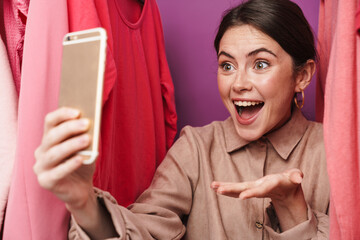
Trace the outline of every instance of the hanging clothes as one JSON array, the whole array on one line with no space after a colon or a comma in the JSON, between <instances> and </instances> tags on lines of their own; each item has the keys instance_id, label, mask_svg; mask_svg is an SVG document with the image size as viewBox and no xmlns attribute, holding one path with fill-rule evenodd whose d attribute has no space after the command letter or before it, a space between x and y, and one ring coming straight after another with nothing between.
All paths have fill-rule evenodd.
<instances>
[{"instance_id":1,"label":"hanging clothes","mask_svg":"<svg viewBox=\"0 0 360 240\"><path fill-rule=\"evenodd\" d=\"M96 1L92 2L76 0L78 1L68 1L70 31L77 31L89 28L101 26L107 30L108 38L108 46L104 88L100 152L94 177L94 185L112 193L120 204L126 206L131 203L149 186L156 168L165 156L166 151L172 144L176 134L176 124L177 118L174 97L174 89L165 54L162 26L158 9L155 0L146 0L143 6L135 1L120 0ZM82 14L78 9L87 9Z\"/></svg>"},{"instance_id":2,"label":"hanging clothes","mask_svg":"<svg viewBox=\"0 0 360 240\"><path fill-rule=\"evenodd\" d=\"M69 215L63 203L49 192L40 188L32 170L35 160L33 156L36 148L40 143L43 129L44 117L48 112L56 109L60 82L61 60L61 44L64 33L102 26L108 31L108 45L104 87L102 129L100 154L94 179L95 185L111 192L125 205L131 203L149 184L156 167L160 163L176 134L176 116L173 87L166 59L160 19L155 0L146 0L142 11L142 19L138 29L133 31L130 25L123 29L123 33L118 33L116 29L112 29L114 23L109 15L118 8L108 7L108 2L100 0L88 1L83 0L51 1L31 0L26 28L21 87L19 102L19 121L17 150L4 227L4 239L22 239L24 235L28 239L66 239L69 220ZM122 56L130 62L125 63L118 61ZM112 37L114 31L116 35L116 42ZM125 81L135 84L129 87ZM127 46L117 46L126 42ZM129 76L120 72L130 72ZM121 93L127 96L117 96Z\"/></svg>"},{"instance_id":3,"label":"hanging clothes","mask_svg":"<svg viewBox=\"0 0 360 240\"><path fill-rule=\"evenodd\" d=\"M16 1L3 1L4 18L4 22L6 37L6 43L10 64L17 92L18 94L20 90L21 80L21 69L23 54L23 50L25 30L28 12L29 0L18 0Z\"/></svg>"},{"instance_id":4,"label":"hanging clothes","mask_svg":"<svg viewBox=\"0 0 360 240\"><path fill-rule=\"evenodd\" d=\"M360 2L358 8L356 15L356 28L358 36L356 37L359 37L360 33Z\"/></svg>"},{"instance_id":5,"label":"hanging clothes","mask_svg":"<svg viewBox=\"0 0 360 240\"><path fill-rule=\"evenodd\" d=\"M56 109L61 67L61 54L62 38L68 31L67 1L56 1L30 0L24 45L21 86L18 110L18 130L16 154L4 224L3 239L7 240L18 239L40 240L45 239L59 240L67 238L69 215L63 203L47 190L41 188L33 171L35 149L39 146L43 132L43 127L45 114Z\"/></svg>"},{"instance_id":6,"label":"hanging clothes","mask_svg":"<svg viewBox=\"0 0 360 240\"><path fill-rule=\"evenodd\" d=\"M350 0L346 1L334 0L320 1L319 31L319 46L320 60L319 79L324 95L324 133L329 177L331 189L330 220L330 239L339 240L360 239L360 230L358 226L360 221L359 207L360 193L359 183L360 179L359 172L360 141L359 136L360 118L358 118L360 98L359 77L360 71L360 51L359 38L355 22L356 11L359 5L358 0ZM318 99L322 99L322 95L318 95Z\"/></svg>"},{"instance_id":7,"label":"hanging clothes","mask_svg":"<svg viewBox=\"0 0 360 240\"><path fill-rule=\"evenodd\" d=\"M167 150L173 142L176 132L176 123L177 117L175 109L174 90L165 54L162 26L156 0L146 0L142 8L138 3L131 5L126 1L108 0L110 18L113 41L113 55L116 67L116 80L112 86L105 86L105 89L111 88L103 109L101 144L101 152L96 171L94 181L95 186L110 192L120 204L126 206L135 201L138 196L149 186L156 168L165 156Z\"/></svg>"},{"instance_id":8,"label":"hanging clothes","mask_svg":"<svg viewBox=\"0 0 360 240\"><path fill-rule=\"evenodd\" d=\"M0 229L2 228L9 191L12 171L15 159L16 140L17 120L17 104L18 98L12 75L7 53L3 40L0 37L0 110L1 114L0 121L0 189ZM1 238L1 230L0 231L0 240Z\"/></svg>"},{"instance_id":9,"label":"hanging clothes","mask_svg":"<svg viewBox=\"0 0 360 240\"><path fill-rule=\"evenodd\" d=\"M324 0L320 0L319 17L318 38L317 47L319 57L319 63L317 67L316 97L316 121L323 122L324 112L324 102L325 86L326 80L329 64L330 53L335 30L337 15L332 16L333 10L331 10L333 5L334 4L332 0L327 2L326 5L328 10L325 11L325 4ZM336 12L335 8L333 12Z\"/></svg>"}]
</instances>

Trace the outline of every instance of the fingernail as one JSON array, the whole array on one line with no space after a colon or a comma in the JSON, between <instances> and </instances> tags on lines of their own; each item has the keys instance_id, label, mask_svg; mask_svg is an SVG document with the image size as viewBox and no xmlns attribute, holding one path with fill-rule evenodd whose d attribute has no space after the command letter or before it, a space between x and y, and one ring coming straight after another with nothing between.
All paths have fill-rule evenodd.
<instances>
[{"instance_id":1,"label":"fingernail","mask_svg":"<svg viewBox=\"0 0 360 240\"><path fill-rule=\"evenodd\" d=\"M74 109L69 109L67 110L69 115L72 117L77 117L80 113L78 110Z\"/></svg>"},{"instance_id":2,"label":"fingernail","mask_svg":"<svg viewBox=\"0 0 360 240\"><path fill-rule=\"evenodd\" d=\"M89 136L90 135L86 134L84 135L79 138L79 142L82 144L87 144L89 140Z\"/></svg>"},{"instance_id":3,"label":"fingernail","mask_svg":"<svg viewBox=\"0 0 360 240\"><path fill-rule=\"evenodd\" d=\"M296 183L300 184L301 183L303 178L299 175L297 174L295 177L295 179Z\"/></svg>"},{"instance_id":4,"label":"fingernail","mask_svg":"<svg viewBox=\"0 0 360 240\"><path fill-rule=\"evenodd\" d=\"M89 123L89 120L85 118L83 119L81 119L80 122L80 126L84 128L87 127L88 127Z\"/></svg>"},{"instance_id":5,"label":"fingernail","mask_svg":"<svg viewBox=\"0 0 360 240\"><path fill-rule=\"evenodd\" d=\"M74 161L77 163L82 163L83 159L81 156L77 155L76 157L75 155Z\"/></svg>"}]
</instances>

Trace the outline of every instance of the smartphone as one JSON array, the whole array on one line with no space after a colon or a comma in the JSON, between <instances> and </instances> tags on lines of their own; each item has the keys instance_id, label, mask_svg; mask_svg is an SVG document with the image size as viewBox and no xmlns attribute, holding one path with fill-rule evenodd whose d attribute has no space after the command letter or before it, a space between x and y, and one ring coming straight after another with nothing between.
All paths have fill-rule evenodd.
<instances>
[{"instance_id":1,"label":"smartphone","mask_svg":"<svg viewBox=\"0 0 360 240\"><path fill-rule=\"evenodd\" d=\"M106 56L106 43L107 37L105 29L101 28L94 28L87 30L69 33L64 36L63 41L61 79L59 97L59 107L70 107L80 110L81 116L90 120L90 127L88 132L92 139L91 144L88 148L77 153L85 157L84 164L90 164L94 162L98 155L98 150L100 129L102 102L105 62Z\"/></svg>"}]
</instances>

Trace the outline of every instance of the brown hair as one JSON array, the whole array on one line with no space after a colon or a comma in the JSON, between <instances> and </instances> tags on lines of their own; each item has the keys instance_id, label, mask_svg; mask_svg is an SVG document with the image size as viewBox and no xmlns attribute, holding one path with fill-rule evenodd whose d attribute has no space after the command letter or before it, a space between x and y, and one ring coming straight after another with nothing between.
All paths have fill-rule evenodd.
<instances>
[{"instance_id":1,"label":"brown hair","mask_svg":"<svg viewBox=\"0 0 360 240\"><path fill-rule=\"evenodd\" d=\"M288 0L250 0L227 11L220 24L214 43L215 50L218 54L220 42L224 34L229 28L246 24L248 24L258 29L272 38L292 57L295 69L299 69L310 59L316 60L317 54L314 42L314 37L311 28L309 24L304 16L302 11L298 5Z\"/></svg>"}]
</instances>

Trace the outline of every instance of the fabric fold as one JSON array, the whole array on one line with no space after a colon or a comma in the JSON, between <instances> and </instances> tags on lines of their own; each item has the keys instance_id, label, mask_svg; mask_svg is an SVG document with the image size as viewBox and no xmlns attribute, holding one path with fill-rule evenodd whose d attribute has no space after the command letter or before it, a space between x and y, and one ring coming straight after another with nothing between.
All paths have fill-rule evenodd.
<instances>
[{"instance_id":1,"label":"fabric fold","mask_svg":"<svg viewBox=\"0 0 360 240\"><path fill-rule=\"evenodd\" d=\"M31 0L27 18L22 70L21 87L18 110L18 131L16 155L4 225L3 239L23 239L25 235L27 239L55 239L66 239L70 217L63 203L47 190L41 188L33 171L34 160L34 151L40 144L43 132L44 117L49 112L56 109L61 67L61 60L62 38L68 31L67 1Z\"/></svg>"},{"instance_id":2,"label":"fabric fold","mask_svg":"<svg viewBox=\"0 0 360 240\"><path fill-rule=\"evenodd\" d=\"M25 32L26 25L28 13L29 4L29 0L18 0L16 1L3 1L4 17L4 24L6 36L6 43L9 60L15 86L19 95L21 83L21 67L22 63Z\"/></svg>"},{"instance_id":3,"label":"fabric fold","mask_svg":"<svg viewBox=\"0 0 360 240\"><path fill-rule=\"evenodd\" d=\"M0 39L0 111L2 116L0 118L0 179L1 177L0 186L0 228L1 230L4 219L5 211L8 198L12 172L15 159L16 144L17 124L17 106L18 98L11 71L5 46L1 38Z\"/></svg>"},{"instance_id":4,"label":"fabric fold","mask_svg":"<svg viewBox=\"0 0 360 240\"><path fill-rule=\"evenodd\" d=\"M358 226L360 219L358 203L360 199L360 190L358 184L360 180L359 172L360 138L359 130L360 126L360 118L358 117L360 97L359 82L360 76L359 65L360 50L358 30L356 22L356 16L360 1L356 0L343 1L337 0L326 1L322 0L320 4L319 31L319 45L320 61L319 80L321 84L324 96L318 95L320 102L324 102L324 133L329 179L331 187L330 226L330 239L358 239L360 235L360 230Z\"/></svg>"}]
</instances>

